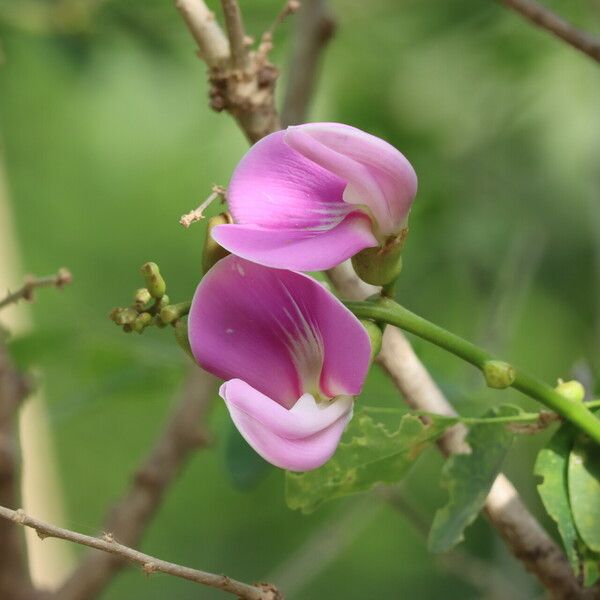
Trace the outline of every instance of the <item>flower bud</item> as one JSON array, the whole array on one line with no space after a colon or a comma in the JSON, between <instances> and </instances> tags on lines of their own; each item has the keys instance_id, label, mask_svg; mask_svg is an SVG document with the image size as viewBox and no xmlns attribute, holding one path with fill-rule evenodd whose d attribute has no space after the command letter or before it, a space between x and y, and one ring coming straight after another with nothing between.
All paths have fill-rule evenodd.
<instances>
[{"instance_id":1,"label":"flower bud","mask_svg":"<svg viewBox=\"0 0 600 600\"><path fill-rule=\"evenodd\" d=\"M160 273L158 265L153 262L146 262L141 268L141 272L145 279L146 285L147 288L152 297L159 299L166 293L166 284Z\"/></svg>"},{"instance_id":2,"label":"flower bud","mask_svg":"<svg viewBox=\"0 0 600 600\"><path fill-rule=\"evenodd\" d=\"M163 307L160 311L160 318L164 324L169 324L173 323L177 320L188 313L190 308L190 302L181 302L183 303L174 304Z\"/></svg>"},{"instance_id":3,"label":"flower bud","mask_svg":"<svg viewBox=\"0 0 600 600\"><path fill-rule=\"evenodd\" d=\"M555 388L556 391L564 397L573 402L578 403L583 402L585 395L585 388L578 380L572 380L564 382L563 380L559 379L558 384Z\"/></svg>"},{"instance_id":4,"label":"flower bud","mask_svg":"<svg viewBox=\"0 0 600 600\"><path fill-rule=\"evenodd\" d=\"M145 328L152 322L152 317L148 312L143 312L137 316L135 320L132 325L133 330L138 333L142 333Z\"/></svg>"},{"instance_id":5,"label":"flower bud","mask_svg":"<svg viewBox=\"0 0 600 600\"><path fill-rule=\"evenodd\" d=\"M116 308L110 313L110 317L116 324L121 325L131 325L135 320L137 316L137 312L131 308Z\"/></svg>"},{"instance_id":6,"label":"flower bud","mask_svg":"<svg viewBox=\"0 0 600 600\"><path fill-rule=\"evenodd\" d=\"M205 274L215 263L229 254L229 251L225 250L211 235L213 228L219 225L230 224L232 223L232 219L230 213L222 213L209 218L207 223L207 227L202 256L202 269Z\"/></svg>"},{"instance_id":7,"label":"flower bud","mask_svg":"<svg viewBox=\"0 0 600 600\"><path fill-rule=\"evenodd\" d=\"M352 257L352 264L358 276L364 281L372 285L385 286L396 280L400 273L402 268L402 259L401 254L408 229L403 229L400 234L389 237L383 245L373 248L368 248L364 249Z\"/></svg>"},{"instance_id":8,"label":"flower bud","mask_svg":"<svg viewBox=\"0 0 600 600\"><path fill-rule=\"evenodd\" d=\"M141 288L136 291L134 298L134 307L139 310L143 310L150 302L152 297L150 293L147 288Z\"/></svg>"},{"instance_id":9,"label":"flower bud","mask_svg":"<svg viewBox=\"0 0 600 600\"><path fill-rule=\"evenodd\" d=\"M489 387L497 389L503 389L511 386L515 380L516 374L514 367L507 362L496 360L490 360L485 362L483 367L483 371L486 382Z\"/></svg>"}]
</instances>

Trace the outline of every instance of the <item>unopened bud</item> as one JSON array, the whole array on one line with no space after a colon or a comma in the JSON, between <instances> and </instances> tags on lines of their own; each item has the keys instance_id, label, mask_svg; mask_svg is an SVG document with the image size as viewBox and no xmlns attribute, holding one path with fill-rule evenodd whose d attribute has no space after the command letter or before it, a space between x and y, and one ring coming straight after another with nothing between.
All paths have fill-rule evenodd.
<instances>
[{"instance_id":1,"label":"unopened bud","mask_svg":"<svg viewBox=\"0 0 600 600\"><path fill-rule=\"evenodd\" d=\"M514 367L507 362L496 360L488 360L483 367L483 371L486 382L489 387L497 389L503 389L511 386L515 380L516 374Z\"/></svg>"},{"instance_id":2,"label":"unopened bud","mask_svg":"<svg viewBox=\"0 0 600 600\"><path fill-rule=\"evenodd\" d=\"M371 361L373 361L379 353L381 349L382 343L382 338L383 332L379 325L373 321L365 319L361 319L360 321L369 336L370 341L371 345Z\"/></svg>"},{"instance_id":3,"label":"unopened bud","mask_svg":"<svg viewBox=\"0 0 600 600\"><path fill-rule=\"evenodd\" d=\"M147 306L150 302L152 298L151 294L147 288L141 288L136 291L134 298L134 304L136 309L141 310Z\"/></svg>"},{"instance_id":4,"label":"unopened bud","mask_svg":"<svg viewBox=\"0 0 600 600\"><path fill-rule=\"evenodd\" d=\"M170 300L169 296L165 294L159 301L158 304L158 308L161 309L164 307L169 305L170 304Z\"/></svg>"},{"instance_id":5,"label":"unopened bud","mask_svg":"<svg viewBox=\"0 0 600 600\"><path fill-rule=\"evenodd\" d=\"M401 233L390 237L386 240L384 244L375 248L367 248L352 257L352 264L358 276L364 281L372 285L385 286L391 283L397 279L402 269L402 261L401 254L407 233L407 229L403 229Z\"/></svg>"},{"instance_id":6,"label":"unopened bud","mask_svg":"<svg viewBox=\"0 0 600 600\"><path fill-rule=\"evenodd\" d=\"M145 279L146 285L147 288L152 297L160 299L166 293L166 284L160 273L159 268L155 262L147 262L141 268L141 272Z\"/></svg>"},{"instance_id":7,"label":"unopened bud","mask_svg":"<svg viewBox=\"0 0 600 600\"><path fill-rule=\"evenodd\" d=\"M573 402L580 403L585 399L585 388L578 380L572 380L564 382L563 380L559 379L558 384L555 388L556 391L564 397Z\"/></svg>"},{"instance_id":8,"label":"unopened bud","mask_svg":"<svg viewBox=\"0 0 600 600\"><path fill-rule=\"evenodd\" d=\"M208 219L207 224L206 236L204 242L202 257L202 267L204 274L215 264L221 259L227 256L230 253L217 243L212 237L211 233L212 229L218 225L229 224L233 222L229 213L222 213Z\"/></svg>"},{"instance_id":9,"label":"unopened bud","mask_svg":"<svg viewBox=\"0 0 600 600\"><path fill-rule=\"evenodd\" d=\"M133 330L138 333L142 333L145 328L152 323L152 315L146 312L143 312L137 316L132 326Z\"/></svg>"},{"instance_id":10,"label":"unopened bud","mask_svg":"<svg viewBox=\"0 0 600 600\"><path fill-rule=\"evenodd\" d=\"M130 308L116 308L109 315L112 320L119 325L129 325L133 323L137 317L137 313L134 309Z\"/></svg>"},{"instance_id":11,"label":"unopened bud","mask_svg":"<svg viewBox=\"0 0 600 600\"><path fill-rule=\"evenodd\" d=\"M166 306L160 310L160 318L164 323L169 324L174 323L175 321L188 313L190 308L190 302L182 302L184 303L175 304Z\"/></svg>"}]
</instances>

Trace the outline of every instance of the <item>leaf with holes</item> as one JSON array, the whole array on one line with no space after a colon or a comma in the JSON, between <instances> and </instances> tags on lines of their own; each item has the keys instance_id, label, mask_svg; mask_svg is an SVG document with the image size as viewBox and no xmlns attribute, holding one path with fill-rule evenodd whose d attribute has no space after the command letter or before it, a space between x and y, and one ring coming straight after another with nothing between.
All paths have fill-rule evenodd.
<instances>
[{"instance_id":1,"label":"leaf with holes","mask_svg":"<svg viewBox=\"0 0 600 600\"><path fill-rule=\"evenodd\" d=\"M428 543L430 551L438 553L448 551L465 538L463 532L475 519L482 508L491 487L500 470L505 457L513 442L514 434L503 424L482 424L471 427L467 440L471 448L471 454L452 455L447 461L442 472L442 486L448 490L448 503L437 511L430 531ZM519 409L512 406L502 406L487 412L485 417L511 416L519 414Z\"/></svg>"},{"instance_id":2,"label":"leaf with holes","mask_svg":"<svg viewBox=\"0 0 600 600\"><path fill-rule=\"evenodd\" d=\"M298 509L305 513L312 512L325 501L371 489L376 483L396 483L405 474L424 448L441 436L445 430L457 422L447 418L430 418L431 422L426 425L418 417L408 414L403 415L398 425L394 429L377 422L363 412L355 415L348 428L333 458L319 469L303 473L286 472L286 498L288 506L292 509Z\"/></svg>"}]
</instances>

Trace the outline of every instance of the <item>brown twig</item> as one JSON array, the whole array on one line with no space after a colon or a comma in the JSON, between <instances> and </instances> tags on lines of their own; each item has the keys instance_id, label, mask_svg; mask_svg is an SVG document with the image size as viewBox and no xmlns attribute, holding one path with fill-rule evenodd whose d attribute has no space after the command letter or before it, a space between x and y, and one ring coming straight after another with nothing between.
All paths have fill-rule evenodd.
<instances>
[{"instance_id":1,"label":"brown twig","mask_svg":"<svg viewBox=\"0 0 600 600\"><path fill-rule=\"evenodd\" d=\"M34 529L42 540L46 538L57 538L95 549L140 565L145 574L162 573L188 580L203 585L225 591L247 600L275 600L278 596L278 591L269 586L256 586L243 583L224 575L219 575L182 566L162 560L135 550L118 542L111 535L106 535L101 538L93 537L52 525L31 517L22 510L13 510L0 505L0 517L17 524Z\"/></svg>"},{"instance_id":2,"label":"brown twig","mask_svg":"<svg viewBox=\"0 0 600 600\"><path fill-rule=\"evenodd\" d=\"M247 60L240 68L239 59L233 57L228 47L226 53L222 47L222 41L227 39L203 0L176 0L176 5L184 17L185 23L200 47L200 56L206 63L209 68L210 98L210 106L218 112L225 110L234 117L250 143L254 143L269 133L280 128L280 124L274 101L274 90L279 71L268 61L267 53L263 51L253 52L247 50ZM243 28L231 23L228 30L229 38L233 36L236 47L246 46L248 41L243 32ZM212 51L211 44L217 39L219 51ZM227 19L234 21L236 16L232 14Z\"/></svg>"},{"instance_id":3,"label":"brown twig","mask_svg":"<svg viewBox=\"0 0 600 600\"><path fill-rule=\"evenodd\" d=\"M226 29L230 47L232 66L239 69L243 69L247 67L249 58L247 40L241 12L237 0L221 0L221 4L225 20Z\"/></svg>"},{"instance_id":4,"label":"brown twig","mask_svg":"<svg viewBox=\"0 0 600 600\"><path fill-rule=\"evenodd\" d=\"M298 124L305 121L308 107L313 96L319 71L318 66L326 46L334 34L335 28L335 22L329 11L325 0L303 0L297 15L292 54L288 68L288 78L281 118L284 126Z\"/></svg>"},{"instance_id":5,"label":"brown twig","mask_svg":"<svg viewBox=\"0 0 600 600\"><path fill-rule=\"evenodd\" d=\"M46 287L53 287L60 288L72 282L72 274L65 268L61 268L56 274L42 277L27 276L21 288L12 293L8 293L0 302L0 309L17 302L20 300L32 301L34 296L34 291L39 288Z\"/></svg>"},{"instance_id":6,"label":"brown twig","mask_svg":"<svg viewBox=\"0 0 600 600\"><path fill-rule=\"evenodd\" d=\"M17 414L22 402L29 390L28 382L12 365L5 345L0 340L0 501L1 505L17 506L19 497L18 486L18 441L15 433ZM0 530L0 598L9 598L17 600L30 597L33 592L29 582L22 540L18 530L11 522L1 522Z\"/></svg>"},{"instance_id":7,"label":"brown twig","mask_svg":"<svg viewBox=\"0 0 600 600\"><path fill-rule=\"evenodd\" d=\"M600 63L600 40L588 33L579 29L535 0L496 0L517 12L534 24L552 34L599 63Z\"/></svg>"},{"instance_id":8,"label":"brown twig","mask_svg":"<svg viewBox=\"0 0 600 600\"><path fill-rule=\"evenodd\" d=\"M186 380L180 399L151 452L135 474L130 488L124 496L111 510L102 528L109 532L122 543L128 546L137 546L147 525L155 514L168 487L180 471L183 465L194 451L208 444L208 434L205 428L205 421L215 393L215 379L194 366ZM56 594L56 600L84 600L97 596L118 570L122 568L123 562L110 555L90 553L85 556L73 573Z\"/></svg>"},{"instance_id":9,"label":"brown twig","mask_svg":"<svg viewBox=\"0 0 600 600\"><path fill-rule=\"evenodd\" d=\"M227 38L216 21L214 13L210 10L202 0L175 0L175 5L181 14L188 28L198 45L200 57L212 66L226 63L230 58L229 44Z\"/></svg>"}]
</instances>

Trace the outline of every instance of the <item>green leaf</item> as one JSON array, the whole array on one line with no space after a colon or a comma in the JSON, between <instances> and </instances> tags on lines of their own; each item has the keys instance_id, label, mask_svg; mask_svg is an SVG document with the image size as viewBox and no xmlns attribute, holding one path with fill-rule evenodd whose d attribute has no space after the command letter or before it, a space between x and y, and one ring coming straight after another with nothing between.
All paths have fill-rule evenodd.
<instances>
[{"instance_id":1,"label":"green leaf","mask_svg":"<svg viewBox=\"0 0 600 600\"><path fill-rule=\"evenodd\" d=\"M425 447L436 439L448 428L456 422L450 419L431 419L431 423L426 425L416 416L407 414L403 415L398 426L392 432L382 424L374 422L372 418L363 412L359 412L354 417L345 433L334 457L319 469L304 473L286 472L286 502L291 509L298 509L305 513L310 513L325 501L371 489L376 483L396 483L403 476Z\"/></svg>"},{"instance_id":2,"label":"green leaf","mask_svg":"<svg viewBox=\"0 0 600 600\"><path fill-rule=\"evenodd\" d=\"M538 485L537 489L548 515L556 522L569 561L576 575L579 575L579 558L576 548L578 537L570 506L567 475L568 471L569 455L573 446L573 428L567 425L562 425L552 437L548 443L538 454L534 469L534 474L544 478Z\"/></svg>"},{"instance_id":3,"label":"green leaf","mask_svg":"<svg viewBox=\"0 0 600 600\"><path fill-rule=\"evenodd\" d=\"M588 548L594 552L600 552L600 447L584 435L579 435L576 439L569 457L568 472L568 481L569 497L573 516L578 533Z\"/></svg>"},{"instance_id":4,"label":"green leaf","mask_svg":"<svg viewBox=\"0 0 600 600\"><path fill-rule=\"evenodd\" d=\"M514 438L514 434L503 424L484 424L472 426L468 435L467 440L471 448L471 454L452 455L447 461L443 469L441 485L448 490L448 503L437 511L429 535L428 544L430 551L437 553L447 551L464 539L463 532L476 518L500 469ZM502 406L488 411L485 416L510 416L518 414L519 410L512 406Z\"/></svg>"},{"instance_id":5,"label":"green leaf","mask_svg":"<svg viewBox=\"0 0 600 600\"><path fill-rule=\"evenodd\" d=\"M579 541L582 560L582 566L583 582L585 587L590 587L596 583L600 578L600 554L592 552L583 542Z\"/></svg>"},{"instance_id":6,"label":"green leaf","mask_svg":"<svg viewBox=\"0 0 600 600\"><path fill-rule=\"evenodd\" d=\"M266 461L250 447L235 427L232 425L227 437L225 448L225 460L228 473L231 481L234 487L240 490L245 491L252 489L267 475L272 468L270 464Z\"/></svg>"}]
</instances>

